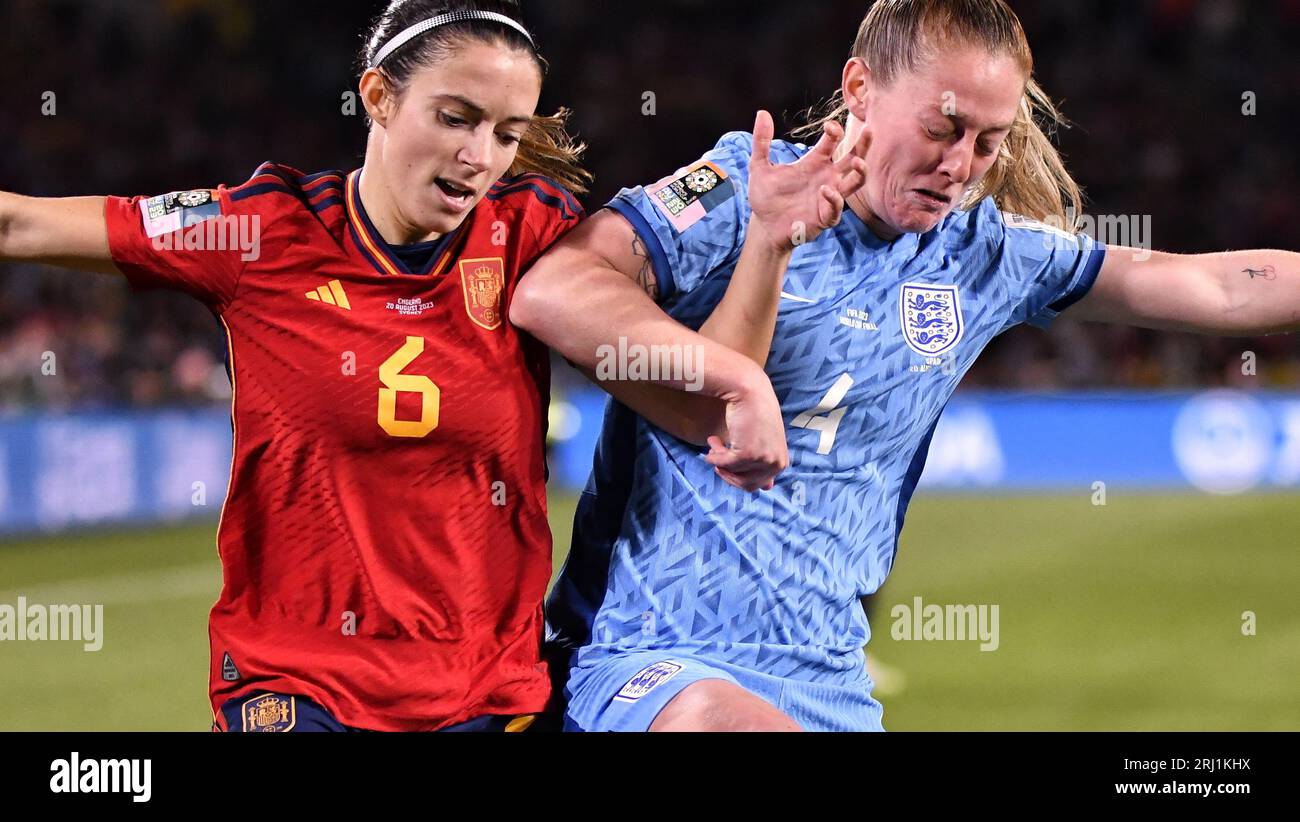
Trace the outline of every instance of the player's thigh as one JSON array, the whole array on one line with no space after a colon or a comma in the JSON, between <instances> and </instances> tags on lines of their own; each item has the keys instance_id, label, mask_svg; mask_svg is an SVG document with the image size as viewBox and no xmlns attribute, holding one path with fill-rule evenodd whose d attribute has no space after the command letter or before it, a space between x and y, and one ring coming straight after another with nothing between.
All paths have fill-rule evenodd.
<instances>
[{"instance_id":1,"label":"player's thigh","mask_svg":"<svg viewBox=\"0 0 1300 822\"><path fill-rule=\"evenodd\" d=\"M646 732L663 708L685 689L699 680L723 679L735 683L733 675L692 656L663 652L621 652L595 660L586 660L572 667L564 693L566 703L564 725L565 731L600 732Z\"/></svg>"},{"instance_id":2,"label":"player's thigh","mask_svg":"<svg viewBox=\"0 0 1300 822\"><path fill-rule=\"evenodd\" d=\"M735 683L718 679L705 679L692 683L675 696L656 717L649 730L653 732L793 732L802 730L794 720L765 700Z\"/></svg>"},{"instance_id":3,"label":"player's thigh","mask_svg":"<svg viewBox=\"0 0 1300 822\"><path fill-rule=\"evenodd\" d=\"M689 690L689 695L676 704L671 720L662 724L672 730L716 730L718 716L735 729L766 730L779 723L784 728L794 724L787 719L783 724L778 710L742 685L746 672L702 657L665 651L615 653L596 660L586 659L573 667L566 687L565 730L642 732L650 730L668 706Z\"/></svg>"}]
</instances>

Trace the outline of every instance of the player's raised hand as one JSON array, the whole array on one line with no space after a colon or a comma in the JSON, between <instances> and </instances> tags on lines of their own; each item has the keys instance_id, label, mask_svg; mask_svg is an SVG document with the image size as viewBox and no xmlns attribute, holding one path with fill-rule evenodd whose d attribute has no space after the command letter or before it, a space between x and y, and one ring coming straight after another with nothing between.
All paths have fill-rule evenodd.
<instances>
[{"instance_id":1,"label":"player's raised hand","mask_svg":"<svg viewBox=\"0 0 1300 822\"><path fill-rule=\"evenodd\" d=\"M872 134L866 128L851 150L837 161L834 156L844 136L844 128L837 122L828 123L818 144L793 164L772 164L770 156L774 127L773 119L767 111L759 111L755 121L753 147L750 166L749 197L752 214L749 230L762 230L779 249L789 250L802 243L812 241L823 231L839 224L847 197L856 192L866 181L866 157Z\"/></svg>"},{"instance_id":2,"label":"player's raised hand","mask_svg":"<svg viewBox=\"0 0 1300 822\"><path fill-rule=\"evenodd\" d=\"M745 491L753 492L773 489L775 477L789 466L785 427L780 406L769 380L764 373L760 380L756 380L753 388L727 400L725 419L728 441L716 436L707 439L711 449L706 459L726 482Z\"/></svg>"}]
</instances>

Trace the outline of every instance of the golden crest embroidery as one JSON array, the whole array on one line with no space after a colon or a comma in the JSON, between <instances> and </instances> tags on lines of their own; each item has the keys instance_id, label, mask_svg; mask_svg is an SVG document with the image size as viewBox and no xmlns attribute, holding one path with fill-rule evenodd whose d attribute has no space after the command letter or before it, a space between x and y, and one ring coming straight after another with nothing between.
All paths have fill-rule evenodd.
<instances>
[{"instance_id":1,"label":"golden crest embroidery","mask_svg":"<svg viewBox=\"0 0 1300 822\"><path fill-rule=\"evenodd\" d=\"M251 698L243 703L241 710L244 732L287 732L296 725L296 707L294 697L266 694Z\"/></svg>"},{"instance_id":2,"label":"golden crest embroidery","mask_svg":"<svg viewBox=\"0 0 1300 822\"><path fill-rule=\"evenodd\" d=\"M502 294L504 289L505 271L504 261L500 258L466 260L460 261L460 268L467 312L471 320L481 327L491 331L501 326L503 318L502 304Z\"/></svg>"}]
</instances>

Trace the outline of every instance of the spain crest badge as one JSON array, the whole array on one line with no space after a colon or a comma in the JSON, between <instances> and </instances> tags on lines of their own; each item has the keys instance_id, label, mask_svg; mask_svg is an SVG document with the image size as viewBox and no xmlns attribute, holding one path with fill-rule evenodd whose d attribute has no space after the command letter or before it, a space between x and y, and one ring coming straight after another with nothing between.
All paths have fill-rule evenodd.
<instances>
[{"instance_id":1,"label":"spain crest badge","mask_svg":"<svg viewBox=\"0 0 1300 822\"><path fill-rule=\"evenodd\" d=\"M244 732L287 732L293 729L296 724L296 706L294 697L275 694L262 694L246 700L241 707Z\"/></svg>"},{"instance_id":2,"label":"spain crest badge","mask_svg":"<svg viewBox=\"0 0 1300 822\"><path fill-rule=\"evenodd\" d=\"M487 258L460 261L460 269L467 312L471 320L478 325L490 331L499 328L503 321L502 294L504 289L505 271L504 261L500 258Z\"/></svg>"}]
</instances>

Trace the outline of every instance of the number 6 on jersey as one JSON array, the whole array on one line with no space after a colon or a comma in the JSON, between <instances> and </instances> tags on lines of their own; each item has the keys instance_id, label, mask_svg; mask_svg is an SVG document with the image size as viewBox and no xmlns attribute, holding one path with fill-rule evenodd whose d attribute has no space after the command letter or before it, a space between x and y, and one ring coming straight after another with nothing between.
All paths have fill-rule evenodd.
<instances>
[{"instance_id":1,"label":"number 6 on jersey","mask_svg":"<svg viewBox=\"0 0 1300 822\"><path fill-rule=\"evenodd\" d=\"M407 337L405 344L380 366L379 377L385 388L379 390L378 423L390 436L404 438L423 438L436 429L439 423L440 389L426 376L399 373L414 361L424 350L425 340L421 337ZM397 396L399 392L418 393L422 399L421 418L417 421L398 420L396 416Z\"/></svg>"}]
</instances>

